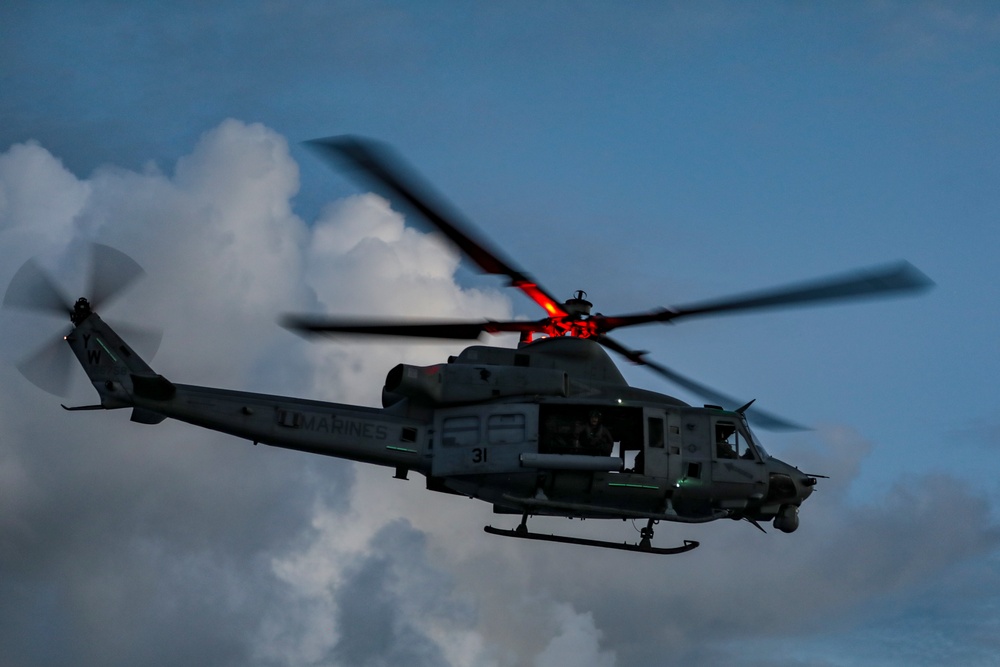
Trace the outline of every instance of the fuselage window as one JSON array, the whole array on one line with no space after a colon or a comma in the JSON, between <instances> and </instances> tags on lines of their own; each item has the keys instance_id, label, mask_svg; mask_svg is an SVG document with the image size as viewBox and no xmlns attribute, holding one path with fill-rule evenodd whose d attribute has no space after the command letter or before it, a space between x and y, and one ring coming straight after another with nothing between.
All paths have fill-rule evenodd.
<instances>
[{"instance_id":1,"label":"fuselage window","mask_svg":"<svg viewBox=\"0 0 1000 667\"><path fill-rule=\"evenodd\" d=\"M525 441L525 414L499 414L489 416L487 423L487 439L490 444L518 443Z\"/></svg>"},{"instance_id":2,"label":"fuselage window","mask_svg":"<svg viewBox=\"0 0 1000 667\"><path fill-rule=\"evenodd\" d=\"M664 423L662 419L658 418L648 418L647 423L648 438L649 446L655 448L664 448Z\"/></svg>"},{"instance_id":3,"label":"fuselage window","mask_svg":"<svg viewBox=\"0 0 1000 667\"><path fill-rule=\"evenodd\" d=\"M735 422L720 421L715 424L715 443L717 459L737 459L750 460L754 458L752 450L740 433Z\"/></svg>"},{"instance_id":4,"label":"fuselage window","mask_svg":"<svg viewBox=\"0 0 1000 667\"><path fill-rule=\"evenodd\" d=\"M442 444L449 447L454 446L470 446L478 444L480 439L480 420L477 416L448 417L443 421L442 430Z\"/></svg>"}]
</instances>

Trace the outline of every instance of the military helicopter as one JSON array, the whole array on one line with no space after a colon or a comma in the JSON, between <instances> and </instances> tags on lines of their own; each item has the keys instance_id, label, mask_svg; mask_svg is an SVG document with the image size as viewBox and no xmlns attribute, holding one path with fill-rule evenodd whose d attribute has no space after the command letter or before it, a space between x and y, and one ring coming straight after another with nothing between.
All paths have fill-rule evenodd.
<instances>
[{"instance_id":1,"label":"military helicopter","mask_svg":"<svg viewBox=\"0 0 1000 667\"><path fill-rule=\"evenodd\" d=\"M920 292L933 283L908 262L733 297L618 316L594 314L583 290L562 302L484 240L385 145L358 137L337 137L309 142L321 155L347 164L368 182L436 227L485 273L504 276L545 311L543 319L506 321L368 320L311 315L285 316L283 325L304 335L384 336L475 340L485 333L517 332L521 340L515 349L473 344L443 363L425 367L400 364L388 371L382 390L382 409L181 384L156 373L95 311L143 274L130 257L105 245L93 245L94 272L85 295L72 303L33 259L14 275L3 300L4 307L42 310L68 316L73 328L61 340L55 339L18 367L32 382L52 391L48 369L62 365L56 358L71 349L99 395L99 404L63 408L71 411L131 408L131 421L155 425L168 417L263 444L389 467L403 481L411 472L424 476L429 490L484 500L500 515L521 516L515 529L484 527L495 535L657 554L677 554L700 546L690 539L675 547L653 547L654 526L662 521L695 524L725 519L746 520L763 531L763 521L788 534L798 529L798 510L823 475L809 474L768 454L749 426L785 430L798 426L688 378L607 336L612 330L629 326L755 309ZM539 515L589 519L646 520L637 544L528 531L528 518ZM608 355L609 350L712 402L700 408L661 393L630 386Z\"/></svg>"}]
</instances>

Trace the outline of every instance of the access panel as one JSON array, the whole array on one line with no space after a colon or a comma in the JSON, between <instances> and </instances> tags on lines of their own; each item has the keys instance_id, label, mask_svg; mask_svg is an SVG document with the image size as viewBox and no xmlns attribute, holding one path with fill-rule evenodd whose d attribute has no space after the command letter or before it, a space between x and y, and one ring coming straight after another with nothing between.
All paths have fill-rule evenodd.
<instances>
[{"instance_id":1,"label":"access panel","mask_svg":"<svg viewBox=\"0 0 1000 667\"><path fill-rule=\"evenodd\" d=\"M436 410L434 422L432 476L471 475L522 472L520 457L522 453L538 453L538 406L534 404L495 404Z\"/></svg>"}]
</instances>

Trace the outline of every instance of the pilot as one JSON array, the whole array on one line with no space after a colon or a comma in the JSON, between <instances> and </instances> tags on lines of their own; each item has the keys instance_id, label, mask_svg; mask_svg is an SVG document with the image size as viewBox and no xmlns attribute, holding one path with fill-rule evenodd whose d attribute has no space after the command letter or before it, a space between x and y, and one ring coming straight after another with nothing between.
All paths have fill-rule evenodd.
<instances>
[{"instance_id":1,"label":"pilot","mask_svg":"<svg viewBox=\"0 0 1000 667\"><path fill-rule=\"evenodd\" d=\"M614 440L610 430L602 424L600 411L595 410L590 412L588 424L578 424L573 442L575 447L599 452L604 455L610 455L613 448Z\"/></svg>"},{"instance_id":2,"label":"pilot","mask_svg":"<svg viewBox=\"0 0 1000 667\"><path fill-rule=\"evenodd\" d=\"M720 423L716 425L716 455L718 459L737 459L737 453L733 445L729 440L735 431L735 427L727 423Z\"/></svg>"},{"instance_id":3,"label":"pilot","mask_svg":"<svg viewBox=\"0 0 1000 667\"><path fill-rule=\"evenodd\" d=\"M732 445L726 441L721 441L716 444L717 450L717 458L723 459L736 459L737 455Z\"/></svg>"}]
</instances>

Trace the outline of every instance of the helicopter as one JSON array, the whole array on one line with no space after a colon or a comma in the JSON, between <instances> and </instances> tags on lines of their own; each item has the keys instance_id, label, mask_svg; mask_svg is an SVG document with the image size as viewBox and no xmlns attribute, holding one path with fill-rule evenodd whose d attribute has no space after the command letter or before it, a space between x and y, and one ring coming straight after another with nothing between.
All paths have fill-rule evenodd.
<instances>
[{"instance_id":1,"label":"helicopter","mask_svg":"<svg viewBox=\"0 0 1000 667\"><path fill-rule=\"evenodd\" d=\"M501 321L377 320L308 314L286 315L281 324L304 336L362 336L476 340L484 334L518 333L516 348L473 344L444 362L430 366L396 365L386 375L379 408L181 384L159 374L96 312L144 274L140 266L124 253L105 245L92 244L92 275L83 296L71 302L35 260L28 260L13 277L3 299L3 307L53 312L68 317L73 328L18 366L27 379L55 393L46 373L71 351L100 397L95 405L61 406L68 411L131 409L131 421L152 426L170 418L262 444L388 467L403 481L412 473L424 476L428 490L490 502L496 515L521 517L515 528L483 527L492 535L656 554L678 554L700 546L694 539L672 547L653 546L654 527L661 522L696 524L731 519L792 534L799 526L799 509L823 475L806 473L768 454L750 426L779 431L802 427L684 376L607 335L617 328L733 312L921 292L934 283L907 262L698 303L615 316L592 313L593 305L581 289L562 302L485 240L387 146L369 139L341 136L307 142L322 156L338 162L436 228L484 273L501 276L545 310L541 319ZM533 516L647 521L637 543L533 532L526 525ZM652 371L710 402L696 407L672 396L628 385L608 351Z\"/></svg>"}]
</instances>

